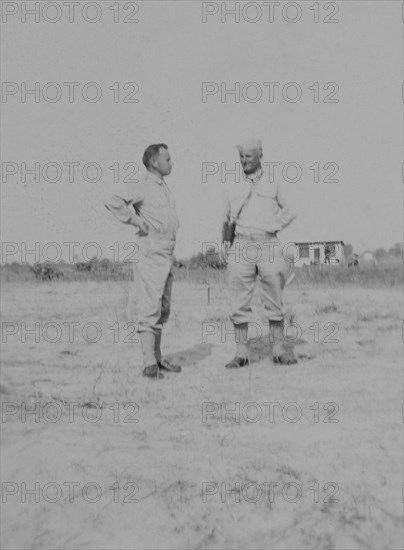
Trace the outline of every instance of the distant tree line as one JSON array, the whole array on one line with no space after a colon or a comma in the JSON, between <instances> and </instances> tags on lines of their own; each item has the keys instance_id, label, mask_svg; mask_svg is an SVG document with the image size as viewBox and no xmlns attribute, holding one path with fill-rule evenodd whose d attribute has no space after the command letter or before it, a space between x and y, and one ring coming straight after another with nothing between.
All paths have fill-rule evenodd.
<instances>
[{"instance_id":1,"label":"distant tree line","mask_svg":"<svg viewBox=\"0 0 404 550\"><path fill-rule=\"evenodd\" d=\"M19 278L28 279L33 277L38 280L43 281L52 281L61 279L66 280L79 280L86 279L105 280L112 279L125 280L132 277L131 268L131 264L126 264L113 262L105 258L100 261L94 258L84 262L67 263L63 261L55 263L45 262L32 265L24 263L13 262L2 266L1 271L9 278Z\"/></svg>"},{"instance_id":2,"label":"distant tree line","mask_svg":"<svg viewBox=\"0 0 404 550\"><path fill-rule=\"evenodd\" d=\"M34 278L41 281L88 279L115 280L128 280L133 278L132 263L114 262L106 258L99 260L94 258L84 262L66 263L62 261L55 263L38 263L32 265L15 262L1 266L1 272L7 274L10 279L15 277ZM215 248L211 246L205 253L200 252L186 259L174 259L174 267L178 270L197 270L201 271L222 270L224 267ZM397 243L387 250L381 247L371 252L379 264L393 259L401 258L402 250L401 243ZM344 254L348 266L350 259L355 256L353 252L353 246L349 243L344 246Z\"/></svg>"}]
</instances>

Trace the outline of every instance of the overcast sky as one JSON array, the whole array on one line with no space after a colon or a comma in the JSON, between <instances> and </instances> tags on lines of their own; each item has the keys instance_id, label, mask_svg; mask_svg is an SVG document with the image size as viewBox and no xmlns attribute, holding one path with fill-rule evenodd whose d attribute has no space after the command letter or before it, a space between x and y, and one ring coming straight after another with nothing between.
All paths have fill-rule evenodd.
<instances>
[{"instance_id":1,"label":"overcast sky","mask_svg":"<svg viewBox=\"0 0 404 550\"><path fill-rule=\"evenodd\" d=\"M218 240L219 195L223 190L220 163L231 169L238 160L236 145L242 137L257 136L264 142L264 162L280 162L274 173L276 181L284 183L287 195L300 215L297 221L284 232L284 240L331 239L352 243L358 253L366 248L387 247L402 241L402 170L403 129L402 106L403 52L401 1L348 1L318 5L319 23L315 23L314 2L299 2L301 19L292 24L283 18L279 6L274 6L273 23L268 20L269 6L253 3L238 24L230 14L223 23L220 12L202 19L202 10L213 9L213 3L175 0L138 2L138 14L134 2L122 2L119 14L110 9L114 2L98 2L99 11L87 11L87 19L101 18L95 23L85 21L80 7L70 24L66 5L55 24L45 21L58 15L54 8L40 14L38 24L28 15L24 24L20 2L9 2L19 10L10 16L3 13L2 60L3 95L2 100L2 240L22 243L79 241L79 249L91 240L100 243L104 257L113 253L107 248L116 241L123 243L133 240L133 229L120 225L103 207L102 198L120 184L113 182L119 164L119 178L130 176L131 162L137 163L142 174L141 156L147 144L167 142L175 167L166 181L175 194L181 226L178 235L177 258L200 252L202 242ZM92 103L83 99L84 84L95 81L102 93L100 101ZM289 162L299 163L301 179L293 183L282 177L282 167ZM30 168L40 162L40 182L35 182L31 174L22 182L23 162ZM23 104L20 93L24 81L29 89L40 83L39 101L29 94ZM98 182L84 181L97 176L91 168L83 175L83 166L92 161L102 169ZM63 168L59 182L48 182L57 175L52 165L44 176L42 168L52 161ZM219 173L203 178L203 163L217 163ZM221 99L220 90L234 88L240 82L240 101L230 94ZM69 103L68 88L63 82L76 82L73 102ZM51 81L59 84L63 96L52 103L57 86L44 86ZM211 82L211 94L202 99L203 82ZM293 5L284 14L291 20L299 15ZM268 81L279 83L270 102ZM66 162L79 163L70 179ZM123 17L139 19L138 23L122 23ZM292 168L284 173L290 180L297 174ZM95 86L87 88L88 97L94 97ZM339 22L323 23L325 16ZM302 98L292 102L297 89ZM126 82L135 82L138 88L125 86ZM314 181L317 161L319 181ZM18 255L6 259L21 261ZM291 81L298 85L284 88ZM328 177L339 181L324 181ZM237 3L227 2L229 8Z\"/></svg>"}]
</instances>

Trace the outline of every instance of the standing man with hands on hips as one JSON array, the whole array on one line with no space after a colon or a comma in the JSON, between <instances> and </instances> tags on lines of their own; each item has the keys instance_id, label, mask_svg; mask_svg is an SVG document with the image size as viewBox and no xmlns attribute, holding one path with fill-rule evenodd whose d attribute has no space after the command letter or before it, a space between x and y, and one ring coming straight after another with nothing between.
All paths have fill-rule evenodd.
<instances>
[{"instance_id":1,"label":"standing man with hands on hips","mask_svg":"<svg viewBox=\"0 0 404 550\"><path fill-rule=\"evenodd\" d=\"M179 225L174 198L163 178L171 173L173 164L166 144L162 143L148 146L143 155L143 163L147 170L146 176L138 183L125 184L104 205L119 221L133 226L137 229L139 250L138 262L134 263L134 273L138 319L138 331L141 342L144 366L143 375L152 378L164 378L163 372L181 372L180 366L161 358L161 342L163 325L168 319L170 311L171 291L173 278L172 268L176 234Z\"/></svg>"}]
</instances>

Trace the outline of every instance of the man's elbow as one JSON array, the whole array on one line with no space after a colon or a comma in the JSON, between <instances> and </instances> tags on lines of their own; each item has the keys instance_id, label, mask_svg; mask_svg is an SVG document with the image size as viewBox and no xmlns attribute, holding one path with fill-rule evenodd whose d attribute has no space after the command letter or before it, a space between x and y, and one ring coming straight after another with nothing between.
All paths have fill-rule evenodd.
<instances>
[{"instance_id":1,"label":"man's elbow","mask_svg":"<svg viewBox=\"0 0 404 550\"><path fill-rule=\"evenodd\" d=\"M291 211L287 211L289 212L283 212L283 214L279 219L282 229L284 229L290 225L298 216L297 212Z\"/></svg>"},{"instance_id":2,"label":"man's elbow","mask_svg":"<svg viewBox=\"0 0 404 550\"><path fill-rule=\"evenodd\" d=\"M297 212L291 212L287 220L286 226L288 226L293 223L298 216Z\"/></svg>"},{"instance_id":3,"label":"man's elbow","mask_svg":"<svg viewBox=\"0 0 404 550\"><path fill-rule=\"evenodd\" d=\"M107 194L102 197L102 202L106 209L112 212L116 208L117 204L117 199L115 195L114 195Z\"/></svg>"}]
</instances>

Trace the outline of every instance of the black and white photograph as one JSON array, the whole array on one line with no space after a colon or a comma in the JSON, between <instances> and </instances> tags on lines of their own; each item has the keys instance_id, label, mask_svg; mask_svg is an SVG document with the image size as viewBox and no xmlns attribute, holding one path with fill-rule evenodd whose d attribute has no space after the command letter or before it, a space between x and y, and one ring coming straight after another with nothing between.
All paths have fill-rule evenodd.
<instances>
[{"instance_id":1,"label":"black and white photograph","mask_svg":"<svg viewBox=\"0 0 404 550\"><path fill-rule=\"evenodd\" d=\"M1 547L5 550L325 550L402 549L404 544L403 207L404 157L404 4L401 0L223 0L0 0L1 144Z\"/></svg>"}]
</instances>

